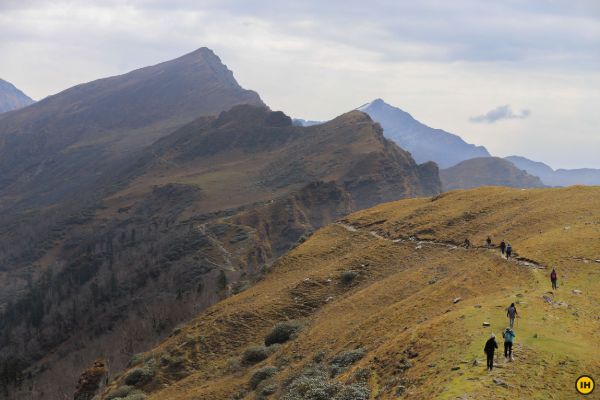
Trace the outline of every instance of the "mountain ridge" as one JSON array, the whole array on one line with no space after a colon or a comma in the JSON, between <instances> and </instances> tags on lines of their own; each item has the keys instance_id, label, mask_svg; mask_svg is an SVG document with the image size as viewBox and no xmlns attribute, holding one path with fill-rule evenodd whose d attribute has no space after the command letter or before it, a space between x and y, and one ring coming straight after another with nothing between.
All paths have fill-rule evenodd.
<instances>
[{"instance_id":1,"label":"mountain ridge","mask_svg":"<svg viewBox=\"0 0 600 400\"><path fill-rule=\"evenodd\" d=\"M356 108L367 113L377 122L381 124L387 137L393 140L402 148L410 152L417 162L434 161L443 169L455 165L459 162L471 158L490 156L484 146L477 146L467 143L457 135L438 129L431 128L415 119L408 113L396 107L390 105L380 98Z\"/></svg>"},{"instance_id":2,"label":"mountain ridge","mask_svg":"<svg viewBox=\"0 0 600 400\"><path fill-rule=\"evenodd\" d=\"M465 189L471 189L482 186L502 186L520 188L539 188L545 186L539 177L529 174L525 171L521 170L509 161L505 159L497 157L482 157L465 160L452 167L446 169L440 170L440 177L443 184L444 190Z\"/></svg>"},{"instance_id":3,"label":"mountain ridge","mask_svg":"<svg viewBox=\"0 0 600 400\"><path fill-rule=\"evenodd\" d=\"M19 89L9 82L0 78L0 114L11 111L17 110L35 103L35 101L28 96Z\"/></svg>"},{"instance_id":4,"label":"mountain ridge","mask_svg":"<svg viewBox=\"0 0 600 400\"><path fill-rule=\"evenodd\" d=\"M600 185L600 169L587 168L571 169L559 169L555 170L543 162L538 162L519 156L509 156L504 158L519 168L539 177L546 185L553 186L589 185Z\"/></svg>"},{"instance_id":5,"label":"mountain ridge","mask_svg":"<svg viewBox=\"0 0 600 400\"><path fill-rule=\"evenodd\" d=\"M97 208L72 218L67 225L50 225L49 231L60 231L61 235L52 239L41 237L51 244L29 262L34 265L43 262L48 273L34 280L32 289L24 291L0 319L0 325L12 333L12 341L0 341L3 354L11 354L27 366L23 374L32 374L35 387L48 394L61 390L70 390L85 367L98 357L105 358L114 369L124 368L130 356L164 338L174 326L213 304L254 284L277 258L310 236L313 231L354 211L388 200L437 194L441 191L437 167L434 163L417 164L409 154L384 137L380 127L366 114L354 110L323 124L311 127L293 126L291 119L283 113L252 105L239 105L216 116L202 116L156 141L114 175L122 180L122 185L100 199ZM36 395L25 387L13 399L49 398ZM20 343L34 327L43 340ZM77 307L73 308L72 298L78 298ZM8 275L17 279L20 270ZM41 312L36 305L45 304Z\"/></svg>"}]
</instances>

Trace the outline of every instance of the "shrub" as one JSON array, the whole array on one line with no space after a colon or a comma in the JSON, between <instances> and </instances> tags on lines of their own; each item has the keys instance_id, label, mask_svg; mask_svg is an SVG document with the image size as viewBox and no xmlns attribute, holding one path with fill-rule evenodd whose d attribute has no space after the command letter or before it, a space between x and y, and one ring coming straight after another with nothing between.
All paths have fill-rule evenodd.
<instances>
[{"instance_id":1,"label":"shrub","mask_svg":"<svg viewBox=\"0 0 600 400\"><path fill-rule=\"evenodd\" d=\"M333 381L328 378L326 371L323 368L311 369L304 370L304 373L292 380L286 388L282 400L331 400L338 393L342 386L339 382Z\"/></svg>"},{"instance_id":2,"label":"shrub","mask_svg":"<svg viewBox=\"0 0 600 400\"><path fill-rule=\"evenodd\" d=\"M106 398L106 400L142 400L146 398L145 394L139 390L131 386L125 385L118 388L109 394Z\"/></svg>"},{"instance_id":3,"label":"shrub","mask_svg":"<svg viewBox=\"0 0 600 400\"><path fill-rule=\"evenodd\" d=\"M246 348L242 356L242 361L246 364L254 364L268 358L269 354L268 349L264 346L253 346Z\"/></svg>"},{"instance_id":4,"label":"shrub","mask_svg":"<svg viewBox=\"0 0 600 400\"><path fill-rule=\"evenodd\" d=\"M371 371L370 368L360 368L353 374L354 378L357 382L366 383L369 379L371 375Z\"/></svg>"},{"instance_id":5,"label":"shrub","mask_svg":"<svg viewBox=\"0 0 600 400\"><path fill-rule=\"evenodd\" d=\"M277 385L272 383L267 384L263 385L263 383L261 383L258 388L259 396L268 396L275 393L277 390Z\"/></svg>"},{"instance_id":6,"label":"shrub","mask_svg":"<svg viewBox=\"0 0 600 400\"><path fill-rule=\"evenodd\" d=\"M172 356L169 354L162 354L159 359L161 366L168 367L172 367L177 368L182 366L185 362L185 358L180 356Z\"/></svg>"},{"instance_id":7,"label":"shrub","mask_svg":"<svg viewBox=\"0 0 600 400\"><path fill-rule=\"evenodd\" d=\"M147 356L143 353L138 353L133 356L129 362L129 366L135 366L144 362L146 357Z\"/></svg>"},{"instance_id":8,"label":"shrub","mask_svg":"<svg viewBox=\"0 0 600 400\"><path fill-rule=\"evenodd\" d=\"M358 275L356 272L352 271L344 271L341 276L341 283L344 285L350 285L355 279Z\"/></svg>"},{"instance_id":9,"label":"shrub","mask_svg":"<svg viewBox=\"0 0 600 400\"><path fill-rule=\"evenodd\" d=\"M313 362L318 364L322 362L325 358L326 354L326 352L322 350L315 354L313 358Z\"/></svg>"},{"instance_id":10,"label":"shrub","mask_svg":"<svg viewBox=\"0 0 600 400\"><path fill-rule=\"evenodd\" d=\"M146 395L143 393L139 392L137 393L131 394L128 396L122 399L123 400L142 400L146 399ZM115 400L117 400L116 398Z\"/></svg>"},{"instance_id":11,"label":"shrub","mask_svg":"<svg viewBox=\"0 0 600 400\"><path fill-rule=\"evenodd\" d=\"M289 340L302 329L302 325L298 322L292 321L288 321L279 323L272 328L271 332L269 332L265 338L265 345L268 346L278 343L284 343Z\"/></svg>"},{"instance_id":12,"label":"shrub","mask_svg":"<svg viewBox=\"0 0 600 400\"><path fill-rule=\"evenodd\" d=\"M154 369L152 363L148 363L142 367L137 368L128 373L125 379L125 384L133 386L140 386L145 384L149 382L153 378L154 374Z\"/></svg>"},{"instance_id":13,"label":"shrub","mask_svg":"<svg viewBox=\"0 0 600 400\"><path fill-rule=\"evenodd\" d=\"M348 367L363 358L365 354L365 350L362 348L358 349L342 352L337 355L332 359L330 363L331 367L331 372L332 376L338 375L348 369Z\"/></svg>"},{"instance_id":14,"label":"shrub","mask_svg":"<svg viewBox=\"0 0 600 400\"><path fill-rule=\"evenodd\" d=\"M344 385L334 380L329 378L326 367L318 366L313 364L299 375L294 378L286 384L284 391L283 400L368 400L370 396L370 392L367 388L360 384Z\"/></svg>"},{"instance_id":15,"label":"shrub","mask_svg":"<svg viewBox=\"0 0 600 400\"><path fill-rule=\"evenodd\" d=\"M112 400L122 398L127 396L133 392L138 390L134 388L134 387L126 385L125 385L118 388L111 392L107 395L106 400Z\"/></svg>"},{"instance_id":16,"label":"shrub","mask_svg":"<svg viewBox=\"0 0 600 400\"><path fill-rule=\"evenodd\" d=\"M276 374L277 368L273 366L266 366L261 368L254 373L251 378L249 383L252 389L256 389L260 383Z\"/></svg>"}]
</instances>

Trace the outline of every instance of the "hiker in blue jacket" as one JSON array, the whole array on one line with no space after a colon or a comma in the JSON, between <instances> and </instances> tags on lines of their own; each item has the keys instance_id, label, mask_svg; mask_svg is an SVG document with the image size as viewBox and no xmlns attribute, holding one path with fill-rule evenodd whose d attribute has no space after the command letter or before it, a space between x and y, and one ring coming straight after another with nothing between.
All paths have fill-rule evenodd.
<instances>
[{"instance_id":1,"label":"hiker in blue jacket","mask_svg":"<svg viewBox=\"0 0 600 400\"><path fill-rule=\"evenodd\" d=\"M502 335L504 339L504 356L510 360L508 361L513 361L512 352L512 347L514 340L516 336L515 332L509 327L507 327L503 333Z\"/></svg>"}]
</instances>

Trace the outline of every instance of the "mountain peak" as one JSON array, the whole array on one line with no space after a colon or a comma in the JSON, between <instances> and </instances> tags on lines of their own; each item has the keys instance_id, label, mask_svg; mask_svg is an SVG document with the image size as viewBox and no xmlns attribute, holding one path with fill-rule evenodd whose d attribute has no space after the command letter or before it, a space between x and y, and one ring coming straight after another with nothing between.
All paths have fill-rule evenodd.
<instances>
[{"instance_id":1,"label":"mountain peak","mask_svg":"<svg viewBox=\"0 0 600 400\"><path fill-rule=\"evenodd\" d=\"M368 109L375 108L383 107L387 106L388 107L393 107L387 103L382 99L381 98L377 98L357 108L357 110L363 111Z\"/></svg>"},{"instance_id":2,"label":"mountain peak","mask_svg":"<svg viewBox=\"0 0 600 400\"><path fill-rule=\"evenodd\" d=\"M384 135L395 142L402 148L410 152L418 163L429 161L434 161L443 168L449 167L469 158L490 156L485 148L467 143L458 136L442 130L429 127L423 124L401 109L390 105L380 98L378 98L356 109L370 115L372 119L380 124L384 130Z\"/></svg>"},{"instance_id":3,"label":"mountain peak","mask_svg":"<svg viewBox=\"0 0 600 400\"><path fill-rule=\"evenodd\" d=\"M34 103L34 101L11 83L0 78L0 113L1 113L18 109Z\"/></svg>"}]
</instances>

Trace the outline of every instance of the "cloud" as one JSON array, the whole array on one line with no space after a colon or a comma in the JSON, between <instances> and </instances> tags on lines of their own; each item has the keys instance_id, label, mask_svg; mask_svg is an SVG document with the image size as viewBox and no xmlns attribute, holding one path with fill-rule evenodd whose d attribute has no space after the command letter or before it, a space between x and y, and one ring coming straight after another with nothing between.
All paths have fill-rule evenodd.
<instances>
[{"instance_id":1,"label":"cloud","mask_svg":"<svg viewBox=\"0 0 600 400\"><path fill-rule=\"evenodd\" d=\"M531 115L531 111L527 109L521 110L519 114L515 114L512 110L510 105L502 105L481 115L470 117L469 121L476 123L485 123L492 124L496 122L501 120L512 119L523 119L527 118Z\"/></svg>"}]
</instances>

